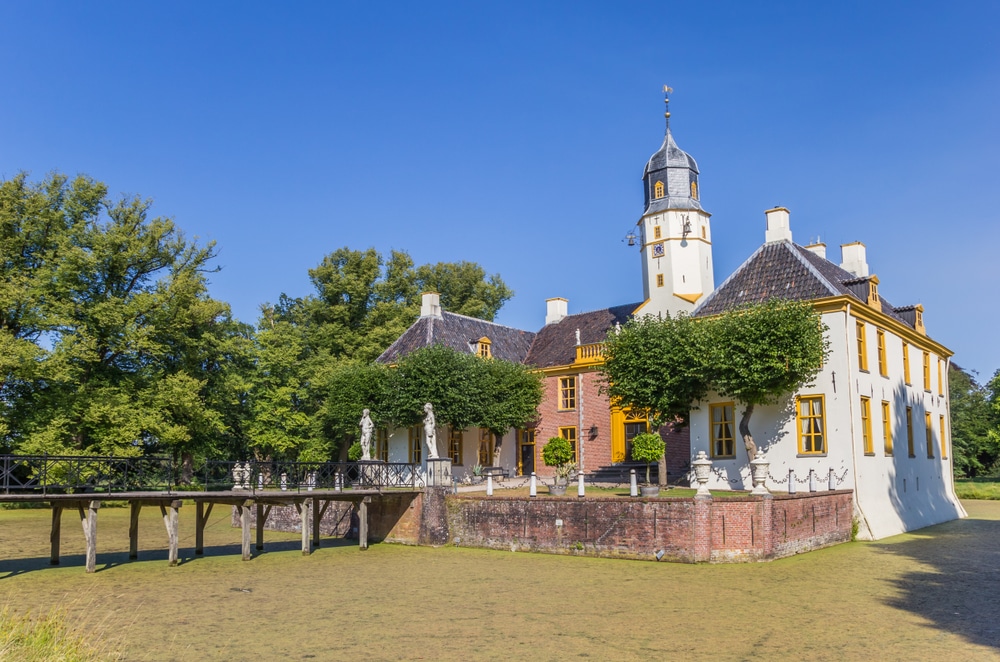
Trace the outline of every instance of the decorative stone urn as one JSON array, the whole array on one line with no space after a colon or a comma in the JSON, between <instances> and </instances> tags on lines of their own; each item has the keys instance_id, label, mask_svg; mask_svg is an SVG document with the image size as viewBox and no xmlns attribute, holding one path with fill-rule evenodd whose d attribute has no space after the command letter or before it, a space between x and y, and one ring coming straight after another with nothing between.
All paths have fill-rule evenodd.
<instances>
[{"instance_id":1,"label":"decorative stone urn","mask_svg":"<svg viewBox=\"0 0 1000 662\"><path fill-rule=\"evenodd\" d=\"M769 472L769 462L762 457L758 457L750 462L752 475L753 487L751 494L758 495L762 495L769 494L769 490L765 486L765 482Z\"/></svg>"},{"instance_id":2,"label":"decorative stone urn","mask_svg":"<svg viewBox=\"0 0 1000 662\"><path fill-rule=\"evenodd\" d=\"M709 479L712 462L708 458L704 451L699 451L696 458L692 463L698 485L696 496L709 496L710 494L707 484Z\"/></svg>"}]
</instances>

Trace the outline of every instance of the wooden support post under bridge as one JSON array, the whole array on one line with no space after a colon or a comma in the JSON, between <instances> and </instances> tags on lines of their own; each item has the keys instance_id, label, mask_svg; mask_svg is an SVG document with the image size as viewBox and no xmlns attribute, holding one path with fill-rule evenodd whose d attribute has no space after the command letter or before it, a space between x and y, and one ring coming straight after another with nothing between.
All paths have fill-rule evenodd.
<instances>
[{"instance_id":1,"label":"wooden support post under bridge","mask_svg":"<svg viewBox=\"0 0 1000 662\"><path fill-rule=\"evenodd\" d=\"M294 506L300 517L301 529L302 555L309 555L310 551L310 538L309 534L311 521L310 512L310 499L294 502Z\"/></svg>"},{"instance_id":2,"label":"wooden support post under bridge","mask_svg":"<svg viewBox=\"0 0 1000 662\"><path fill-rule=\"evenodd\" d=\"M96 548L97 526L97 512L100 506L100 501L95 500L87 502L85 501L78 502L78 509L82 524L86 543L86 573L92 573L96 571Z\"/></svg>"},{"instance_id":3,"label":"wooden support post under bridge","mask_svg":"<svg viewBox=\"0 0 1000 662\"><path fill-rule=\"evenodd\" d=\"M61 517L63 508L52 503L52 525L50 537L51 548L50 565L59 565L61 529Z\"/></svg>"},{"instance_id":4,"label":"wooden support post under bridge","mask_svg":"<svg viewBox=\"0 0 1000 662\"><path fill-rule=\"evenodd\" d=\"M360 500L358 507L359 527L359 546L361 550L368 550L368 505L371 501L371 497L365 497Z\"/></svg>"},{"instance_id":5,"label":"wooden support post under bridge","mask_svg":"<svg viewBox=\"0 0 1000 662\"><path fill-rule=\"evenodd\" d=\"M178 563L178 525L179 509L182 505L182 501L178 500L174 500L165 505L160 503L160 508L168 536L168 561L170 566L176 566Z\"/></svg>"},{"instance_id":6,"label":"wooden support post under bridge","mask_svg":"<svg viewBox=\"0 0 1000 662\"><path fill-rule=\"evenodd\" d=\"M133 500L129 501L130 509L130 515L129 538L130 544L129 559L133 560L138 558L138 521L142 505L140 501Z\"/></svg>"},{"instance_id":7,"label":"wooden support post under bridge","mask_svg":"<svg viewBox=\"0 0 1000 662\"><path fill-rule=\"evenodd\" d=\"M214 504L213 502L208 502L206 510L204 502L200 500L196 502L196 531L195 554L201 556L204 552L204 532L207 521L211 514Z\"/></svg>"}]
</instances>

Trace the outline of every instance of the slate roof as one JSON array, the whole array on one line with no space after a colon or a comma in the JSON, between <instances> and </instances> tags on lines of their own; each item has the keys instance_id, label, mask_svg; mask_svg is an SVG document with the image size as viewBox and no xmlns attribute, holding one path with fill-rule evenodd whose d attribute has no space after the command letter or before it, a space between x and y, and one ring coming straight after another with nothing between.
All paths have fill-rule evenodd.
<instances>
[{"instance_id":1,"label":"slate roof","mask_svg":"<svg viewBox=\"0 0 1000 662\"><path fill-rule=\"evenodd\" d=\"M477 350L476 344L480 338L487 337L491 342L491 352L494 357L505 360L520 363L524 362L536 334L487 321L443 311L440 317L429 316L420 318L379 356L377 361L381 363L393 363L417 349L437 344L446 346L467 353L473 353Z\"/></svg>"},{"instance_id":2,"label":"slate roof","mask_svg":"<svg viewBox=\"0 0 1000 662\"><path fill-rule=\"evenodd\" d=\"M863 302L868 289L857 287L858 283L867 283L868 278L860 278L812 252L789 241L781 241L764 244L695 309L693 316L710 316L734 308L775 298L806 301L831 296L848 295ZM911 315L899 314L913 307L896 309L880 294L882 313L912 327L914 323Z\"/></svg>"},{"instance_id":3,"label":"slate roof","mask_svg":"<svg viewBox=\"0 0 1000 662\"><path fill-rule=\"evenodd\" d=\"M572 364L576 360L577 330L580 330L580 344L604 342L608 332L616 323L624 325L641 302L588 312L565 316L560 322L546 325L536 334L525 363L540 368Z\"/></svg>"},{"instance_id":4,"label":"slate roof","mask_svg":"<svg viewBox=\"0 0 1000 662\"><path fill-rule=\"evenodd\" d=\"M691 183L698 181L698 167L695 159L678 147L668 127L665 134L664 141L658 151L652 155L645 166L643 177L645 188L645 215L670 209L702 210L699 201L691 197ZM655 198L653 192L656 181L662 181L665 186L664 197Z\"/></svg>"}]
</instances>

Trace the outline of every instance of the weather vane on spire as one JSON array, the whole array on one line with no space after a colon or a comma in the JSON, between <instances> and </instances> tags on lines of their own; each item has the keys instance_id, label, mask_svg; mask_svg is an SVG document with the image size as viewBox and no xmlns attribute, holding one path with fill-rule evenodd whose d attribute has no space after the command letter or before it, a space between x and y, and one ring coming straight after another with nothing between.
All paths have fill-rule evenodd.
<instances>
[{"instance_id":1,"label":"weather vane on spire","mask_svg":"<svg viewBox=\"0 0 1000 662\"><path fill-rule=\"evenodd\" d=\"M663 85L663 89L665 106L665 111L664 115L666 122L666 129L669 130L669 120L670 116L669 107L669 94L673 92L673 88L672 88L667 85Z\"/></svg>"}]
</instances>

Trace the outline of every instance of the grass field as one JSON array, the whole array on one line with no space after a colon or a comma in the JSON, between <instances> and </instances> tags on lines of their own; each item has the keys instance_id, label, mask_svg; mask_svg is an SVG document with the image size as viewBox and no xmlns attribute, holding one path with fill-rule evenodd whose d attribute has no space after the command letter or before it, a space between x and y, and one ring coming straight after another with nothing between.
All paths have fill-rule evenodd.
<instances>
[{"instance_id":1,"label":"grass field","mask_svg":"<svg viewBox=\"0 0 1000 662\"><path fill-rule=\"evenodd\" d=\"M290 660L497 659L556 660L573 659L654 660L681 656L694 660L851 660L855 659L960 660L1000 659L1000 502L968 501L969 518L875 543L852 543L769 563L737 565L691 565L598 559L454 548L433 549L382 544L365 551L331 541L308 557L300 556L297 534L267 533L268 551L246 563L238 555L239 531L230 527L226 513L214 514L206 534L207 556L193 558L193 506L181 508L181 566L166 565L165 536L158 510L143 510L139 562L127 562L128 509L103 508L99 514L98 573L84 574L82 533L67 513L63 526L63 566L48 567L48 510L0 511L0 605L37 614L61 608L71 629L88 633L129 660Z\"/></svg>"},{"instance_id":2,"label":"grass field","mask_svg":"<svg viewBox=\"0 0 1000 662\"><path fill-rule=\"evenodd\" d=\"M993 500L1000 500L1000 478L994 477L987 478L961 479L955 479L955 487L957 496L962 499Z\"/></svg>"}]
</instances>

